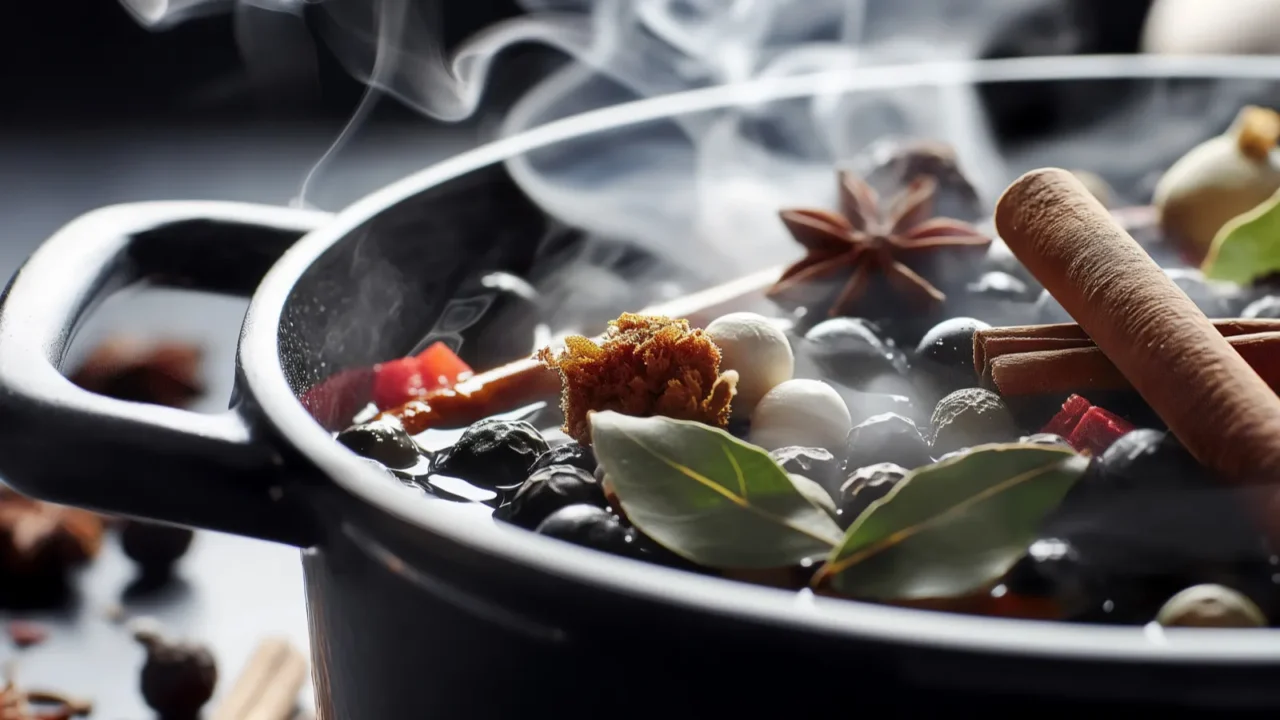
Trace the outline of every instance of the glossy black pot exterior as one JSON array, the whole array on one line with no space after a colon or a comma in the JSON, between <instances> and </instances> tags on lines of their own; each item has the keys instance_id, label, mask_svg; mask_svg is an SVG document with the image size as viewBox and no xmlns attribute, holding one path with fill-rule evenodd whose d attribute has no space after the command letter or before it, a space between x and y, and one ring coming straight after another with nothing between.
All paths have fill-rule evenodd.
<instances>
[{"instance_id":1,"label":"glossy black pot exterior","mask_svg":"<svg viewBox=\"0 0 1280 720\"><path fill-rule=\"evenodd\" d=\"M367 396L368 366L404 354L430 332L449 333L450 303L487 272L537 273L552 225L514 183L501 161L558 139L647 117L643 113L559 123L462 156L365 199L340 215L221 203L157 203L101 209L74 222L39 249L8 286L0 312L0 473L20 490L49 500L290 543L303 549L318 701L324 720L437 717L758 716L765 712L986 710L1170 705L1243 709L1280 707L1280 640L1275 631L1155 631L955 616L841 601L735 583L607 556L478 518L460 505L413 496L330 438ZM142 278L208 290L255 294L241 334L236 394L226 415L206 416L97 397L76 388L58 372L70 337L88 309L114 287ZM337 377L347 389L326 400L307 391Z\"/></svg>"}]
</instances>

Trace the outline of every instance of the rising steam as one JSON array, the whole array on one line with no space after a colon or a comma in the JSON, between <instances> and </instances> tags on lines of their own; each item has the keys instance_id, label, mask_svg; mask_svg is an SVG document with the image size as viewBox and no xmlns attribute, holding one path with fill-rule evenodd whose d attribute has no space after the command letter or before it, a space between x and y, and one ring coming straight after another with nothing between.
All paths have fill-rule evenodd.
<instances>
[{"instance_id":1,"label":"rising steam","mask_svg":"<svg viewBox=\"0 0 1280 720\"><path fill-rule=\"evenodd\" d=\"M913 0L523 0L527 15L491 25L447 53L442 43L441 0L238 0L121 0L146 27L163 28L203 14L249 8L293 15L316 31L348 71L370 89L345 132L304 183L302 201L313 177L361 126L379 95L386 94L437 120L456 121L472 116L480 105L492 65L504 49L524 43L553 48L573 61L533 88L512 109L501 130L513 134L560 118L632 100L741 81L931 58L971 58L988 12L1002 6L1002 0L977 0L963 4ZM803 101L721 115L702 114L558 147L511 161L510 170L531 197L559 219L602 236L634 240L656 254L721 276L784 258L792 248L778 241L772 210L780 203L813 202L830 194L829 159L844 156L890 131L923 133L946 139L965 134L963 147L982 148L969 119L975 116L972 97L948 97L962 112L938 113L938 98L915 90L865 101L846 98ZM689 237L708 238L706 243L688 243Z\"/></svg>"},{"instance_id":2,"label":"rising steam","mask_svg":"<svg viewBox=\"0 0 1280 720\"><path fill-rule=\"evenodd\" d=\"M508 161L509 170L528 195L559 220L602 237L628 240L713 282L790 259L796 252L775 217L780 206L830 204L834 199L832 164L852 160L878 140L902 136L927 137L952 143L978 188L990 198L1018 169L997 151L972 83L926 83L895 70L923 62L971 60L1012 4L1003 0L522 0L528 14L492 25L448 51L442 46L442 0L238 0L122 0L142 23L158 29L204 13L248 8L289 14L302 20L369 91L342 137L358 132L376 98L385 94L437 120L458 121L479 109L490 72L506 48L526 43L554 49L572 61L526 91L503 121L501 133L514 134L569 116L631 101L759 79L832 78L827 90L815 79L804 96L687 114L571 139ZM1151 82L1148 91L1097 131L1078 137L1079 159L1061 154L1049 162L1077 162L1112 178L1132 170L1135 156L1153 165L1217 130L1221 115L1234 113L1242 88L1207 92L1201 87L1171 89ZM901 83L870 82L858 93L857 80L901 77ZM1162 134L1144 132L1158 120Z\"/></svg>"}]
</instances>

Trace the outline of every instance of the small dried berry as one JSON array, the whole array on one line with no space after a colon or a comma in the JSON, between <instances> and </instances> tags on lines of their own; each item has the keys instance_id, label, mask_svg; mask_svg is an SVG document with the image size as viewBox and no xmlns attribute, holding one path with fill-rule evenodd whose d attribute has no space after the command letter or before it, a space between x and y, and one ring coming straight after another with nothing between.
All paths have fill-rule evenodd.
<instances>
[{"instance_id":1,"label":"small dried berry","mask_svg":"<svg viewBox=\"0 0 1280 720\"><path fill-rule=\"evenodd\" d=\"M195 533L189 528L158 524L135 520L126 520L122 526L120 538L123 551L131 559L148 575L167 573L178 559L186 553L192 542Z\"/></svg>"},{"instance_id":2,"label":"small dried berry","mask_svg":"<svg viewBox=\"0 0 1280 720\"><path fill-rule=\"evenodd\" d=\"M559 509L572 505L583 504L606 508L608 504L600 484L592 474L572 465L553 465L534 472L520 487L509 505L504 507L500 517L510 523L531 530L536 529L542 522Z\"/></svg>"},{"instance_id":3,"label":"small dried berry","mask_svg":"<svg viewBox=\"0 0 1280 720\"><path fill-rule=\"evenodd\" d=\"M530 474L530 469L536 460L548 451L549 447L537 429L529 423L521 420L487 419L473 424L466 429L456 444L435 457L432 473L455 477L486 489L512 489L518 487Z\"/></svg>"},{"instance_id":4,"label":"small dried berry","mask_svg":"<svg viewBox=\"0 0 1280 720\"><path fill-rule=\"evenodd\" d=\"M883 498L899 484L909 472L902 467L892 463L879 463L854 470L841 488L837 499L837 519L841 526L846 529L862 515L871 504Z\"/></svg>"},{"instance_id":5,"label":"small dried berry","mask_svg":"<svg viewBox=\"0 0 1280 720\"><path fill-rule=\"evenodd\" d=\"M213 695L218 676L216 662L208 648L192 643L167 641L152 630L136 632L136 639L146 647L147 658L141 672L141 691L147 704L163 718L196 718L201 709Z\"/></svg>"},{"instance_id":6,"label":"small dried berry","mask_svg":"<svg viewBox=\"0 0 1280 720\"><path fill-rule=\"evenodd\" d=\"M539 455L530 468L530 474L547 467L555 465L572 465L592 474L597 468L597 462L593 451L573 441L562 444L556 445Z\"/></svg>"},{"instance_id":7,"label":"small dried berry","mask_svg":"<svg viewBox=\"0 0 1280 720\"><path fill-rule=\"evenodd\" d=\"M337 435L337 441L359 455L376 460L392 469L405 469L413 467L423 459L422 450L407 432L399 421L392 417L381 417L373 421L348 428Z\"/></svg>"},{"instance_id":8,"label":"small dried berry","mask_svg":"<svg viewBox=\"0 0 1280 720\"><path fill-rule=\"evenodd\" d=\"M981 388L967 388L950 393L937 404L932 417L933 434L932 449L934 455L942 455L966 448L991 443L1008 442L1019 435L1011 414L999 395Z\"/></svg>"},{"instance_id":9,"label":"small dried berry","mask_svg":"<svg viewBox=\"0 0 1280 720\"><path fill-rule=\"evenodd\" d=\"M830 494L835 495L845 479L839 458L823 448L818 448L795 446L787 446L770 451L770 455L784 471L790 474L797 474L816 482Z\"/></svg>"},{"instance_id":10,"label":"small dried berry","mask_svg":"<svg viewBox=\"0 0 1280 720\"><path fill-rule=\"evenodd\" d=\"M879 463L893 463L909 470L928 464L932 461L929 445L913 421L892 412L871 417L849 431L846 446L845 468L852 470Z\"/></svg>"},{"instance_id":11,"label":"small dried berry","mask_svg":"<svg viewBox=\"0 0 1280 720\"><path fill-rule=\"evenodd\" d=\"M551 514L537 526L536 532L585 547L627 557L636 558L641 552L634 535L618 518L607 510L591 505L577 504L564 507Z\"/></svg>"}]
</instances>

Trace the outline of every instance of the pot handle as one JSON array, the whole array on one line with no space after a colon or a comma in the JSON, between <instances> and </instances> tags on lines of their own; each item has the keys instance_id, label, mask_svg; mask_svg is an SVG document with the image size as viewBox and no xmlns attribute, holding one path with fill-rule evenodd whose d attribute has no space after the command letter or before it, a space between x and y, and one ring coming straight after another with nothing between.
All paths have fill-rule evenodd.
<instances>
[{"instance_id":1,"label":"pot handle","mask_svg":"<svg viewBox=\"0 0 1280 720\"><path fill-rule=\"evenodd\" d=\"M12 279L0 300L0 477L20 491L55 503L307 546L313 536L306 506L297 501L280 454L263 438L238 402L228 412L212 415L104 397L78 388L59 371L75 329L95 304L126 284L145 279L168 285L229 294L250 295L272 264L300 237L332 217L324 212L228 202L156 202L110 206L79 217L42 244Z\"/></svg>"}]
</instances>

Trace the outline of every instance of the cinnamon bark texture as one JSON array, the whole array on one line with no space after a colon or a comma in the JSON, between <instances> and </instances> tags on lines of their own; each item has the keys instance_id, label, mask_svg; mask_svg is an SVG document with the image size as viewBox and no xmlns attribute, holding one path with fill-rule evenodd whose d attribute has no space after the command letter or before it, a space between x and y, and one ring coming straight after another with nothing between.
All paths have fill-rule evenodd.
<instances>
[{"instance_id":1,"label":"cinnamon bark texture","mask_svg":"<svg viewBox=\"0 0 1280 720\"><path fill-rule=\"evenodd\" d=\"M974 337L975 369L983 385L1007 397L1100 391L1133 390L1127 379L1076 323L996 328L979 331ZM1280 321L1265 319L1212 320L1216 329L1273 390L1280 390Z\"/></svg>"},{"instance_id":2,"label":"cinnamon bark texture","mask_svg":"<svg viewBox=\"0 0 1280 720\"><path fill-rule=\"evenodd\" d=\"M1280 399L1181 290L1175 285L1076 178L1063 169L1039 169L1023 175L1006 190L997 204L995 222L1000 235L1015 255L1071 315L1198 461L1226 476L1248 482L1264 481L1280 467Z\"/></svg>"}]
</instances>

